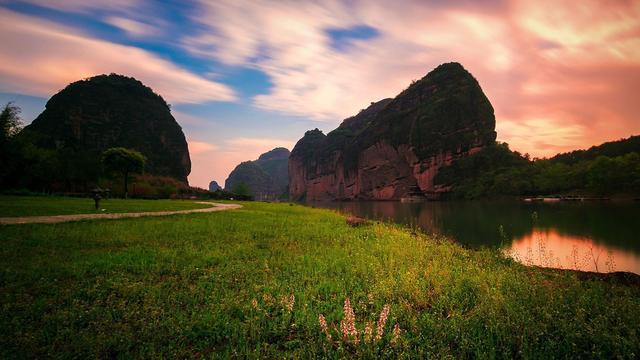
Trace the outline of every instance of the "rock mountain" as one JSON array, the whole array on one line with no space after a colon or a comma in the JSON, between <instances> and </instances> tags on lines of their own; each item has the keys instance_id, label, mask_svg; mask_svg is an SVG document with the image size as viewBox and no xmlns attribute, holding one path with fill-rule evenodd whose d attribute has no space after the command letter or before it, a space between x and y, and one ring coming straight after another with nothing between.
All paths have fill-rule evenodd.
<instances>
[{"instance_id":1,"label":"rock mountain","mask_svg":"<svg viewBox=\"0 0 640 360\"><path fill-rule=\"evenodd\" d=\"M291 200L329 200L342 199L393 200L416 194L431 197L449 191L448 187L434 184L434 178L441 167L449 165L457 159L476 153L486 146L494 143L496 138L494 110L475 78L458 63L446 63L437 67L421 79L415 82L393 99L386 99L372 104L358 114L343 121L339 127L326 135L317 129L306 132L293 149L289 161L289 194Z\"/></svg>"},{"instance_id":2,"label":"rock mountain","mask_svg":"<svg viewBox=\"0 0 640 360\"><path fill-rule=\"evenodd\" d=\"M215 181L211 181L209 184L208 189L210 192L214 192L220 190L222 190L222 187Z\"/></svg>"},{"instance_id":3,"label":"rock mountain","mask_svg":"<svg viewBox=\"0 0 640 360\"><path fill-rule=\"evenodd\" d=\"M55 95L47 102L45 110L24 130L25 135L30 136L36 145L43 148L64 152L67 161L77 164L76 169L99 167L100 154L105 150L112 147L124 147L140 151L147 159L145 172L153 175L168 176L186 183L191 169L191 164L187 144L182 129L171 114L169 106L162 97L134 78L112 74L92 77L72 83Z\"/></svg>"},{"instance_id":4,"label":"rock mountain","mask_svg":"<svg viewBox=\"0 0 640 360\"><path fill-rule=\"evenodd\" d=\"M288 181L288 161L290 153L288 149L279 147L263 154L256 160L243 162L236 167L225 181L225 190L233 192L235 186L241 183L247 186L251 195L256 199L264 200L281 198L284 194L286 196Z\"/></svg>"}]
</instances>

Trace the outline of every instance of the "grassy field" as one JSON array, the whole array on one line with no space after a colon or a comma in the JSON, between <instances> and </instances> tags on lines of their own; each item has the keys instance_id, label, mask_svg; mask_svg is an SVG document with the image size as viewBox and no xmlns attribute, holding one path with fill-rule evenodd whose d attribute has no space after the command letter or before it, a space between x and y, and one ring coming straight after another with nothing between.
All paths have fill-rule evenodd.
<instances>
[{"instance_id":1,"label":"grassy field","mask_svg":"<svg viewBox=\"0 0 640 360\"><path fill-rule=\"evenodd\" d=\"M311 357L418 358L433 356L439 358L637 358L640 354L640 287L599 280L580 280L575 273L528 268L503 257L497 250L468 250L442 239L427 237L392 225L376 223L354 229L346 225L344 217L334 212L287 204L245 203L242 209L214 213L59 224L0 226L0 306L0 358L47 357L61 358L132 357L230 357L307 358Z\"/></svg>"},{"instance_id":2,"label":"grassy field","mask_svg":"<svg viewBox=\"0 0 640 360\"><path fill-rule=\"evenodd\" d=\"M12 217L54 215L106 213L145 212L172 210L184 210L210 207L208 205L198 204L193 201L171 200L105 199L101 200L99 211L95 209L94 200L90 198L82 198L39 196L8 196L0 195L0 217Z\"/></svg>"}]
</instances>

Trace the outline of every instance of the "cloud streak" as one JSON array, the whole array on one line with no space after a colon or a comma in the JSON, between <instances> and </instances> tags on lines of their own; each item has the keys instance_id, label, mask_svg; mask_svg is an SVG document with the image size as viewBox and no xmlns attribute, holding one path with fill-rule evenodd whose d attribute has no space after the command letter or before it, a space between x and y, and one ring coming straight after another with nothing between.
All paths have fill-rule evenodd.
<instances>
[{"instance_id":1,"label":"cloud streak","mask_svg":"<svg viewBox=\"0 0 640 360\"><path fill-rule=\"evenodd\" d=\"M84 78L103 73L119 73L135 77L151 87L172 103L198 103L210 101L234 101L237 97L232 89L223 84L203 78L149 52L135 47L121 45L89 37L73 29L7 10L0 9L0 40L7 51L0 52L0 91L48 97L69 83Z\"/></svg>"},{"instance_id":2,"label":"cloud streak","mask_svg":"<svg viewBox=\"0 0 640 360\"><path fill-rule=\"evenodd\" d=\"M256 96L253 100L257 107L334 123L353 114L370 102L397 95L413 79L422 77L426 72L443 62L459 61L477 77L495 107L500 139L511 143L512 147L543 156L626 136L640 132L640 124L635 117L640 108L637 102L625 94L636 93L640 78L640 3L624 1L605 2L588 0L577 2L537 1L516 0L479 5L471 2L404 1L393 5L388 1L343 1L310 2L230 1L222 0L214 2L202 1L193 18L207 30L184 39L185 49L198 56L212 58L227 64L256 68L266 73L274 85L269 93ZM371 39L354 39L345 50L332 47L329 29L346 29L360 25L373 27L379 35Z\"/></svg>"}]
</instances>

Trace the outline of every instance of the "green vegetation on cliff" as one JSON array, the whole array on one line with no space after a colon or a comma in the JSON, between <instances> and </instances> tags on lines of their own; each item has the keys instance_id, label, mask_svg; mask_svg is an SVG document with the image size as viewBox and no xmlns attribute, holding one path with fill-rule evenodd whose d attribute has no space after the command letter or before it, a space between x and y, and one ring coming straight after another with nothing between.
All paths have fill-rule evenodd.
<instances>
[{"instance_id":1,"label":"green vegetation on cliff","mask_svg":"<svg viewBox=\"0 0 640 360\"><path fill-rule=\"evenodd\" d=\"M376 223L355 228L348 226L343 215L329 211L285 204L244 203L242 209L214 213L45 225L0 226L0 307L0 358L74 357L78 358L137 357L187 358L196 357L302 358L330 357L395 358L635 358L640 352L640 288L614 279L604 280L575 273L526 267L506 258L496 250L469 250L443 239L417 233L393 225ZM355 330L349 338L342 337L339 326L343 320L346 328ZM328 325L324 332L321 319Z\"/></svg>"},{"instance_id":2,"label":"green vegetation on cliff","mask_svg":"<svg viewBox=\"0 0 640 360\"><path fill-rule=\"evenodd\" d=\"M404 144L412 147L419 158L423 159L440 153L465 151L474 146L480 146L493 143L496 137L494 112L491 104L484 94L476 79L458 63L447 63L440 65L392 99L386 99L373 103L355 116L344 120L340 126L325 136L320 137L316 132L306 132L305 137L295 147L294 154L308 162L321 164L330 160L335 151L341 151L346 170L354 171L358 164L357 160L362 151L378 142L384 141L396 147Z\"/></svg>"},{"instance_id":3,"label":"green vegetation on cliff","mask_svg":"<svg viewBox=\"0 0 640 360\"><path fill-rule=\"evenodd\" d=\"M629 138L592 147L588 150L580 150L555 156L549 159L539 159L531 160L517 152L511 151L505 143L486 148L470 157L458 160L450 166L441 169L435 179L436 183L452 186L454 197L469 199L505 195L546 195L555 194L636 195L640 194L640 136L633 136Z\"/></svg>"},{"instance_id":4,"label":"green vegetation on cliff","mask_svg":"<svg viewBox=\"0 0 640 360\"><path fill-rule=\"evenodd\" d=\"M437 191L430 182L431 177L444 163L444 159L465 157L470 151L494 144L496 136L494 109L475 78L460 63L446 63L438 66L392 99L386 99L373 103L355 116L345 119L339 127L325 135L318 130L308 131L293 149L290 161L290 195L292 199L310 198L316 200L353 199L398 199L405 196L418 187L424 192L428 193Z\"/></svg>"},{"instance_id":5,"label":"green vegetation on cliff","mask_svg":"<svg viewBox=\"0 0 640 360\"><path fill-rule=\"evenodd\" d=\"M262 154L257 160L241 162L229 175L225 182L225 190L238 193L233 189L240 185L247 188L246 194L241 194L251 196L256 199L276 199L286 196L286 191L288 183L288 160L290 153L288 149L279 147Z\"/></svg>"},{"instance_id":6,"label":"green vegetation on cliff","mask_svg":"<svg viewBox=\"0 0 640 360\"><path fill-rule=\"evenodd\" d=\"M72 83L49 99L43 112L16 136L11 145L16 155L10 159L13 171L0 179L2 188L26 188L39 191L85 192L97 183L103 174L100 159L102 152L112 147L121 147L135 150L141 153L148 159L145 170L148 175L170 177L185 183L191 167L186 140L181 128L171 114L169 106L162 97L136 79L120 75L112 74L97 76Z\"/></svg>"}]
</instances>

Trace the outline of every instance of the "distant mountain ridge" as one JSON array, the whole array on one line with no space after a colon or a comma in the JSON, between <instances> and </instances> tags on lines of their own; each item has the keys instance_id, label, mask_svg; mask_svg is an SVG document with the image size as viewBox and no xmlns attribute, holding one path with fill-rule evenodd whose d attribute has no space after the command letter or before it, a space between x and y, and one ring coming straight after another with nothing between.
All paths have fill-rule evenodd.
<instances>
[{"instance_id":1,"label":"distant mountain ridge","mask_svg":"<svg viewBox=\"0 0 640 360\"><path fill-rule=\"evenodd\" d=\"M416 194L427 196L449 191L447 187L437 186L433 181L440 168L477 152L496 141L495 120L493 108L475 78L458 63L446 63L437 67L420 80L415 82L393 99L385 99L374 103L353 117L344 120L338 128L325 135L318 129L307 131L294 147L289 162L289 198L296 200L334 200L338 199L393 200Z\"/></svg>"},{"instance_id":2,"label":"distant mountain ridge","mask_svg":"<svg viewBox=\"0 0 640 360\"><path fill-rule=\"evenodd\" d=\"M588 149L576 150L570 152L558 154L550 158L551 161L572 164L582 161L595 159L599 156L603 156L614 157L623 155L634 152L640 152L640 135L635 135L627 138L603 143L599 145L594 145Z\"/></svg>"},{"instance_id":3,"label":"distant mountain ridge","mask_svg":"<svg viewBox=\"0 0 640 360\"><path fill-rule=\"evenodd\" d=\"M235 187L240 184L244 184L248 189L252 197L262 200L277 199L286 195L288 183L288 160L290 152L287 148L278 147L259 156L258 160L243 162L237 166L229 175L225 182L225 190L233 192Z\"/></svg>"}]
</instances>

